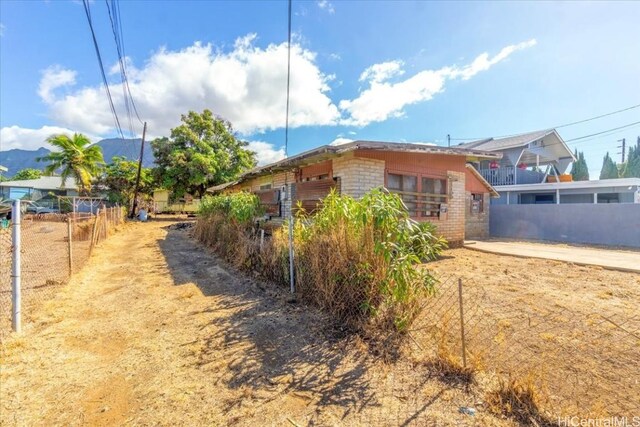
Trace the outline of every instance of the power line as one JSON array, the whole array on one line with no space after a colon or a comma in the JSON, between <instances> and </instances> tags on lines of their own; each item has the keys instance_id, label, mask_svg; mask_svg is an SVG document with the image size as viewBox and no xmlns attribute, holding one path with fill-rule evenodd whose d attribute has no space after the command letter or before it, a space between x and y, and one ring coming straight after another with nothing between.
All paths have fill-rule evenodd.
<instances>
[{"instance_id":1,"label":"power line","mask_svg":"<svg viewBox=\"0 0 640 427\"><path fill-rule=\"evenodd\" d=\"M610 129L592 134L579 137L570 139L565 141L567 143L588 138L595 136L602 135L602 134L626 128L640 124L640 120L629 124Z\"/></svg>"},{"instance_id":2,"label":"power line","mask_svg":"<svg viewBox=\"0 0 640 427\"><path fill-rule=\"evenodd\" d=\"M556 129L575 125L598 119L634 109L636 108L640 108L640 104L636 104L622 109L607 113L585 119L577 121L554 126L547 128L548 129ZM450 138L450 140L459 141L474 141L491 138L494 139L506 138L509 137L523 134L529 132L520 132L522 133L517 133L505 135L490 137L461 138Z\"/></svg>"},{"instance_id":3,"label":"power line","mask_svg":"<svg viewBox=\"0 0 640 427\"><path fill-rule=\"evenodd\" d=\"M102 59L93 26L89 4L89 0L83 0L83 4L90 29L91 30L92 38L97 57L102 78L108 98L110 109L112 113L116 127L122 139L124 139L124 137L118 117L114 106L113 101L106 76Z\"/></svg>"},{"instance_id":4,"label":"power line","mask_svg":"<svg viewBox=\"0 0 640 427\"><path fill-rule=\"evenodd\" d=\"M640 107L640 104L639 104L619 110L612 112L604 114L590 118L574 122L556 126L552 127L552 128L556 129L586 122L604 117L605 117L623 112Z\"/></svg>"},{"instance_id":5,"label":"power line","mask_svg":"<svg viewBox=\"0 0 640 427\"><path fill-rule=\"evenodd\" d=\"M292 7L292 1L290 0L288 2L288 33L287 56L287 76L286 99L286 108L285 131L285 157L288 157L288 142L289 120L290 87L290 81L291 49L291 37Z\"/></svg>"}]
</instances>

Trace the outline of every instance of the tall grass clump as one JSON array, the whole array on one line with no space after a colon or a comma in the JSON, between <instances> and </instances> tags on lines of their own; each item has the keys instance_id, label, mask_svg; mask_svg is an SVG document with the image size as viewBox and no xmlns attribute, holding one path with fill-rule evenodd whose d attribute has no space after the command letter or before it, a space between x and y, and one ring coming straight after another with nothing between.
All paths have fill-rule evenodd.
<instances>
[{"instance_id":1,"label":"tall grass clump","mask_svg":"<svg viewBox=\"0 0 640 427\"><path fill-rule=\"evenodd\" d=\"M246 192L236 192L228 194L203 197L201 201L198 220L194 231L196 238L212 247L219 254L237 267L248 268L256 268L259 264L257 243L254 237L254 219L263 214L258 198L253 194Z\"/></svg>"},{"instance_id":2,"label":"tall grass clump","mask_svg":"<svg viewBox=\"0 0 640 427\"><path fill-rule=\"evenodd\" d=\"M446 241L435 234L435 228L432 224L410 220L408 212L400 197L377 188L358 200L332 191L323 201L312 217L300 211L294 229L295 265L297 289L303 297L333 314L336 319L346 325L362 331L389 337L403 335L419 313L421 300L433 292L436 280L427 269L416 267L420 263L435 259L446 246ZM284 235L287 231L286 224L281 231Z\"/></svg>"}]
</instances>

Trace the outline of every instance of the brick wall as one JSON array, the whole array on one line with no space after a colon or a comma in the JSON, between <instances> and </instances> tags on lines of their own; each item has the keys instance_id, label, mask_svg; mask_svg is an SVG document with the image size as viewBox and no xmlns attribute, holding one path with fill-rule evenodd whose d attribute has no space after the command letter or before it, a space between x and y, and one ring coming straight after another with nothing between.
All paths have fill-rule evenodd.
<instances>
[{"instance_id":1,"label":"brick wall","mask_svg":"<svg viewBox=\"0 0 640 427\"><path fill-rule=\"evenodd\" d=\"M348 195L357 198L361 197L367 192L372 189L384 186L385 166L385 161L383 160L355 157L353 153L348 153L343 156L333 159L333 176L341 179L341 194Z\"/></svg>"},{"instance_id":2,"label":"brick wall","mask_svg":"<svg viewBox=\"0 0 640 427\"><path fill-rule=\"evenodd\" d=\"M465 238L470 239L487 239L489 236L489 221L490 199L490 193L483 193L483 213L471 214L471 208L472 192L467 191L465 201L466 218L465 227Z\"/></svg>"},{"instance_id":3,"label":"brick wall","mask_svg":"<svg viewBox=\"0 0 640 427\"><path fill-rule=\"evenodd\" d=\"M451 196L448 202L448 211L446 215L446 219L437 219L432 221L436 226L439 233L448 240L450 247L457 247L463 244L465 237L465 172L446 171L451 191Z\"/></svg>"}]
</instances>

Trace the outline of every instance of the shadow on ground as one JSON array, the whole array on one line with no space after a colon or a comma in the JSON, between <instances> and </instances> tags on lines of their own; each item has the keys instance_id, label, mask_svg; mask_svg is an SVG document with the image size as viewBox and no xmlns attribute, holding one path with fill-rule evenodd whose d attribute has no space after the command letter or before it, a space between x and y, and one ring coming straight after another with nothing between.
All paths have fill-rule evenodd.
<instances>
[{"instance_id":1,"label":"shadow on ground","mask_svg":"<svg viewBox=\"0 0 640 427\"><path fill-rule=\"evenodd\" d=\"M195 318L206 319L201 325L202 336L185 340L184 346L202 345L194 363L201 369L209 369L218 374L217 379L231 389L243 390L258 405L291 396L301 403L299 412L309 425L323 425L336 422L359 425L425 425L427 412L443 393L455 386L439 383L436 389L427 369L407 361L390 366L372 359L359 339L351 337L337 339L327 325L332 325L331 319L312 307L291 300L287 291L235 270L193 239L186 228L178 229L168 226L166 239L157 242L168 264L174 283L178 286L193 283L206 296L211 298L211 304L203 311L189 313ZM231 418L243 401L235 398L226 402L225 411ZM425 391L425 385L429 382L430 390ZM219 369L222 359L225 369Z\"/></svg>"}]
</instances>

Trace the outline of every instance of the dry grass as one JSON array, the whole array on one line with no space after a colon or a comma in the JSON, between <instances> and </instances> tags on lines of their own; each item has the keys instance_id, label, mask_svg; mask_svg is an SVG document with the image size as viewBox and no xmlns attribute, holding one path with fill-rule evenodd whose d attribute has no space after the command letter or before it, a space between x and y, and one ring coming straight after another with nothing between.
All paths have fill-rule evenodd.
<instances>
[{"instance_id":1,"label":"dry grass","mask_svg":"<svg viewBox=\"0 0 640 427\"><path fill-rule=\"evenodd\" d=\"M549 417L543 414L542 409L547 401L546 394L540 383L540 379L534 373L529 373L525 375L514 379L500 379L496 388L486 393L485 397L489 409L497 414L506 416L515 420L525 425L535 425L542 426L553 425Z\"/></svg>"},{"instance_id":2,"label":"dry grass","mask_svg":"<svg viewBox=\"0 0 640 427\"><path fill-rule=\"evenodd\" d=\"M459 406L473 406L479 393L433 376L428 366L402 360L389 365L367 355L367 344L356 338L335 339L334 331L327 331L328 317L312 307L290 302L287 292L242 275L189 238L186 230L166 230L160 222L132 226L127 232L116 235L97 248L88 266L51 302L26 323L24 339L6 341L0 363L0 423L8 425L241 425L287 425L289 419L300 425L382 426L393 425L460 425L472 419L458 412ZM511 426L510 422L480 411L472 420L482 425Z\"/></svg>"},{"instance_id":3,"label":"dry grass","mask_svg":"<svg viewBox=\"0 0 640 427\"><path fill-rule=\"evenodd\" d=\"M527 397L546 397L536 401L546 412L559 416L597 417L603 415L632 416L634 408L640 407L640 385L636 380L635 366L640 358L640 319L637 308L640 303L640 275L540 259L525 259L483 253L464 249L446 251L444 258L430 264L439 277L461 277L464 284L467 351L480 355L484 371L515 380L498 389L505 391L512 389L521 394L522 402L531 402ZM450 299L442 304L457 313L457 289L451 285ZM530 372L535 372L539 379L544 373L544 381L529 381ZM543 385L541 393L533 394L533 385ZM449 329L454 339L460 328ZM515 405L505 393L504 403ZM455 347L454 354L460 351Z\"/></svg>"}]
</instances>

